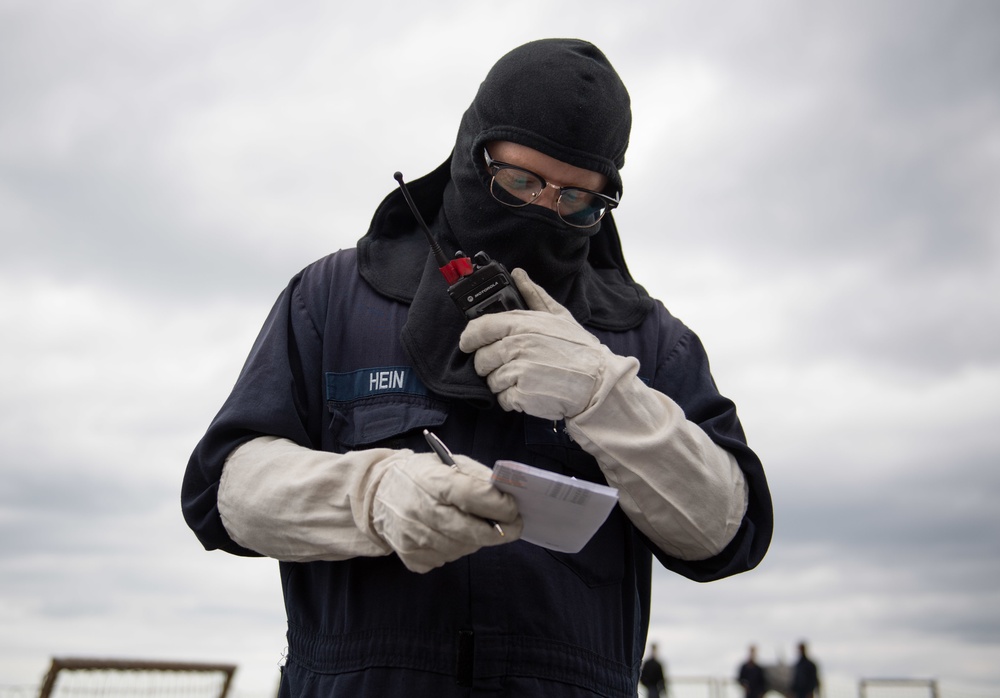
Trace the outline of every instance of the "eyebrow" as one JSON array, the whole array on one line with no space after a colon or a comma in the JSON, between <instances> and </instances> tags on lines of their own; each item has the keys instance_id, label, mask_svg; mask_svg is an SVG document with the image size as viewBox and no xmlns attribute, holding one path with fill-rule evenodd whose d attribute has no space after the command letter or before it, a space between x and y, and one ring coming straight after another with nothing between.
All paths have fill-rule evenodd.
<instances>
[{"instance_id":1,"label":"eyebrow","mask_svg":"<svg viewBox=\"0 0 1000 698\"><path fill-rule=\"evenodd\" d=\"M486 162L488 168L490 159L495 164L518 168L539 178L549 185L559 188L574 188L601 193L606 189L611 182L611 179L602 173L592 170L587 170L584 168L576 168L600 178L601 185L597 187L585 186L581 184L569 184L557 182L521 164L497 159L490 154L487 147L483 147L484 153L490 158Z\"/></svg>"}]
</instances>

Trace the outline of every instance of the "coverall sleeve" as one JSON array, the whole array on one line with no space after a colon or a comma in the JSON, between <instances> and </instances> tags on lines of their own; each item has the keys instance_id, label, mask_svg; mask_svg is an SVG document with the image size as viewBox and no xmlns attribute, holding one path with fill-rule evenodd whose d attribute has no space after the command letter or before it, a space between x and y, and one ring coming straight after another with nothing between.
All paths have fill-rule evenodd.
<instances>
[{"instance_id":1,"label":"coverall sleeve","mask_svg":"<svg viewBox=\"0 0 1000 698\"><path fill-rule=\"evenodd\" d=\"M712 441L732 455L742 472L747 486L746 512L735 536L718 554L704 560L680 560L651 545L654 554L665 567L696 581L710 581L752 569L760 562L769 547L773 526L772 501L761 461L749 446L734 403L720 393L711 374L708 358L700 339L684 326L679 336L664 344L665 349L656 368L651 386L675 400L683 410L687 419L700 427Z\"/></svg>"},{"instance_id":2,"label":"coverall sleeve","mask_svg":"<svg viewBox=\"0 0 1000 698\"><path fill-rule=\"evenodd\" d=\"M307 269L292 279L274 304L254 344L232 391L189 459L182 485L182 508L185 519L206 549L222 549L237 555L256 556L255 552L236 543L227 533L219 513L218 502L219 483L226 458L241 444L264 435L284 438L306 448L316 448L323 415L323 398L319 381L308 381L303 377L320 375L322 341L316 325L303 302L301 289Z\"/></svg>"}]
</instances>

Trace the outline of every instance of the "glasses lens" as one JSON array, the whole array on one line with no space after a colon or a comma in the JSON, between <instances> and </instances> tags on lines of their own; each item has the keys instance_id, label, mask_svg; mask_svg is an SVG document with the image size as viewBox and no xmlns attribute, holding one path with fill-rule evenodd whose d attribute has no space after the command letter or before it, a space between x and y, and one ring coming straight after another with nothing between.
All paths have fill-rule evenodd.
<instances>
[{"instance_id":1,"label":"glasses lens","mask_svg":"<svg viewBox=\"0 0 1000 698\"><path fill-rule=\"evenodd\" d=\"M561 219L570 225L583 228L593 226L603 217L608 207L605 201L600 197L586 190L571 188L563 188L557 204L557 211Z\"/></svg>"},{"instance_id":2,"label":"glasses lens","mask_svg":"<svg viewBox=\"0 0 1000 698\"><path fill-rule=\"evenodd\" d=\"M541 180L535 175L530 172L514 167L503 167L496 170L491 185L491 192L500 202L510 206L520 207L532 202L539 196L544 186Z\"/></svg>"}]
</instances>

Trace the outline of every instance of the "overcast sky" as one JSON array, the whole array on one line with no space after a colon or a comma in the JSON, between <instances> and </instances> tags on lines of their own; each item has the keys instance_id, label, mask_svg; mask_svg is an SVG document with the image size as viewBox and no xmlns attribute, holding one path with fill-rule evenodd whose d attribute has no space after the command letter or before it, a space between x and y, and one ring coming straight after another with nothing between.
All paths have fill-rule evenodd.
<instances>
[{"instance_id":1,"label":"overcast sky","mask_svg":"<svg viewBox=\"0 0 1000 698\"><path fill-rule=\"evenodd\" d=\"M550 36L590 38L608 54L632 94L634 123L618 220L632 273L706 342L721 390L736 400L751 444L763 458L775 499L776 529L770 554L753 573L702 586L657 570L651 633L674 676L730 676L752 642L763 662L791 661L797 640L807 638L824 674L847 685L862 677L924 677L1000 685L1000 210L1000 2L982 1L540 2L204 2L0 0L0 684L38 684L51 656L101 656L236 662L242 696L273 689L285 633L276 563L204 552L181 520L178 488L187 457L227 394L274 297L299 268L360 238L397 169L413 180L448 157L461 116L493 61L524 41Z\"/></svg>"}]
</instances>

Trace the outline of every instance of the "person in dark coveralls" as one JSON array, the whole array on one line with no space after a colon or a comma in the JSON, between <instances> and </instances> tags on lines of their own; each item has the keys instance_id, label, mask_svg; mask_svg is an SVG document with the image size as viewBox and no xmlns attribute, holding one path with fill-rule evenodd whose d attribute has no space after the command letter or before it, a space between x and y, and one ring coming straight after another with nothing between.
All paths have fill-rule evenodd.
<instances>
[{"instance_id":1,"label":"person in dark coveralls","mask_svg":"<svg viewBox=\"0 0 1000 698\"><path fill-rule=\"evenodd\" d=\"M756 663L756 646L750 646L747 660L740 666L737 677L739 684L744 688L745 694L745 698L762 698L766 691L766 684L764 671L761 666Z\"/></svg>"},{"instance_id":2,"label":"person in dark coveralls","mask_svg":"<svg viewBox=\"0 0 1000 698\"><path fill-rule=\"evenodd\" d=\"M648 698L658 698L667 694L667 684L666 673L663 665L659 660L657 654L657 646L654 642L650 647L650 656L643 662L640 672L640 682L646 689Z\"/></svg>"},{"instance_id":3,"label":"person in dark coveralls","mask_svg":"<svg viewBox=\"0 0 1000 698\"><path fill-rule=\"evenodd\" d=\"M398 188L392 187L357 246L325 257L296 274L273 306L232 391L190 458L182 487L183 513L205 548L278 559L287 619L287 659L280 682L281 697L421 696L541 696L555 698L636 695L649 618L652 561L701 583L750 570L764 557L772 532L771 501L762 465L747 444L734 404L718 392L699 338L634 281L626 266L612 210L623 195L621 174L632 121L628 92L605 55L587 41L555 39L528 43L503 56L490 70L462 119L453 152L440 167L409 184L414 201L442 249L486 253L509 268L529 309L493 313L468 321L451 299L426 239ZM583 549L571 555L520 541L521 521L514 500L488 483L497 459L509 459L619 489L619 504ZM424 429L432 430L453 451L456 467L445 467L424 441Z\"/></svg>"},{"instance_id":4,"label":"person in dark coveralls","mask_svg":"<svg viewBox=\"0 0 1000 698\"><path fill-rule=\"evenodd\" d=\"M818 668L814 661L809 658L805 641L798 644L799 658L794 667L792 681L792 690L795 698L814 698L820 687L820 682Z\"/></svg>"}]
</instances>

